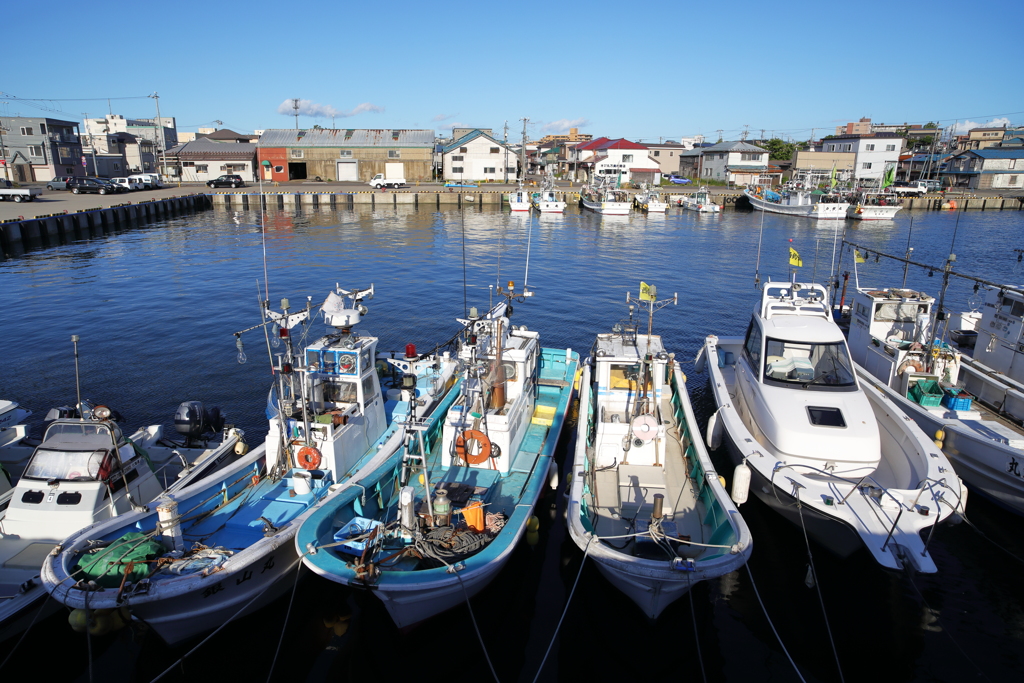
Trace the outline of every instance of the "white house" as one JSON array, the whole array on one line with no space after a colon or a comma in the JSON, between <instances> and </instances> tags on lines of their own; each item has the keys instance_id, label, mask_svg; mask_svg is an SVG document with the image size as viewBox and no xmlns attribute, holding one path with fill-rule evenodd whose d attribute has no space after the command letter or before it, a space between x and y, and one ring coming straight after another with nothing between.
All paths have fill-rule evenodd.
<instances>
[{"instance_id":1,"label":"white house","mask_svg":"<svg viewBox=\"0 0 1024 683\"><path fill-rule=\"evenodd\" d=\"M722 142L702 150L699 166L700 178L718 180L741 185L750 184L771 184L775 176L780 176L781 172L777 169L772 169L769 164L769 151L743 141Z\"/></svg>"},{"instance_id":2,"label":"white house","mask_svg":"<svg viewBox=\"0 0 1024 683\"><path fill-rule=\"evenodd\" d=\"M165 154L165 167L171 177L186 182L205 182L227 174L238 174L247 182L255 182L257 178L254 172L256 157L256 143L219 143L200 138L194 141L182 144L168 150Z\"/></svg>"},{"instance_id":3,"label":"white house","mask_svg":"<svg viewBox=\"0 0 1024 683\"><path fill-rule=\"evenodd\" d=\"M585 180L590 177L605 176L615 176L619 184L646 182L657 186L661 180L661 170L658 163L650 155L650 151L647 146L624 139L610 139L602 137L591 141L579 144L566 151L571 167L575 168L577 180Z\"/></svg>"},{"instance_id":4,"label":"white house","mask_svg":"<svg viewBox=\"0 0 1024 683\"><path fill-rule=\"evenodd\" d=\"M497 181L515 180L517 176L518 164L517 152L481 130L474 130L444 147L442 151L442 165L444 178L451 180Z\"/></svg>"},{"instance_id":5,"label":"white house","mask_svg":"<svg viewBox=\"0 0 1024 683\"><path fill-rule=\"evenodd\" d=\"M897 166L904 141L897 133L880 132L869 134L846 134L824 139L821 144L821 152L854 152L854 176L858 181L877 182L884 174L888 166Z\"/></svg>"}]
</instances>

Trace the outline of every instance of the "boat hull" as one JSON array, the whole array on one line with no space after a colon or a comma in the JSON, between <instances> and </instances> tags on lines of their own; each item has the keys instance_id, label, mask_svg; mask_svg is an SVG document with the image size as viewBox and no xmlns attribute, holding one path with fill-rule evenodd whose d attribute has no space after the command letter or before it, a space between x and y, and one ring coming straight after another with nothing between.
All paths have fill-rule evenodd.
<instances>
[{"instance_id":1,"label":"boat hull","mask_svg":"<svg viewBox=\"0 0 1024 683\"><path fill-rule=\"evenodd\" d=\"M627 202L603 202L584 199L582 201L584 208L602 215L629 215L632 206Z\"/></svg>"},{"instance_id":2,"label":"boat hull","mask_svg":"<svg viewBox=\"0 0 1024 683\"><path fill-rule=\"evenodd\" d=\"M817 219L841 220L846 218L849 204L844 202L822 202L803 204L783 204L767 201L745 191L744 194L756 210L762 210L767 212L793 216L799 216Z\"/></svg>"},{"instance_id":3,"label":"boat hull","mask_svg":"<svg viewBox=\"0 0 1024 683\"><path fill-rule=\"evenodd\" d=\"M856 220L890 220L903 208L900 206L883 206L861 205L851 205L847 210L846 217Z\"/></svg>"}]
</instances>

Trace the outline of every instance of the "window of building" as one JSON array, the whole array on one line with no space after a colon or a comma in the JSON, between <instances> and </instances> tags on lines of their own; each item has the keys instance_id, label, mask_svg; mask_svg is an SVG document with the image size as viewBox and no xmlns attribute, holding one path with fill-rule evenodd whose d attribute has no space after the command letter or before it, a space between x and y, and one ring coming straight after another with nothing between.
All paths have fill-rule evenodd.
<instances>
[{"instance_id":1,"label":"window of building","mask_svg":"<svg viewBox=\"0 0 1024 683\"><path fill-rule=\"evenodd\" d=\"M1008 169L1012 170L1016 168L1016 164L1017 160L1015 159L1010 159Z\"/></svg>"},{"instance_id":2,"label":"window of building","mask_svg":"<svg viewBox=\"0 0 1024 683\"><path fill-rule=\"evenodd\" d=\"M42 150L42 146L34 145L30 145L28 148L30 156L35 157L42 157L43 155Z\"/></svg>"},{"instance_id":3,"label":"window of building","mask_svg":"<svg viewBox=\"0 0 1024 683\"><path fill-rule=\"evenodd\" d=\"M1012 175L1010 176L1009 177L1009 182L1008 180L1009 185L1014 186L1018 184L1019 175Z\"/></svg>"},{"instance_id":4,"label":"window of building","mask_svg":"<svg viewBox=\"0 0 1024 683\"><path fill-rule=\"evenodd\" d=\"M464 156L460 155L453 155L450 159L454 162L460 162L464 161Z\"/></svg>"},{"instance_id":5,"label":"window of building","mask_svg":"<svg viewBox=\"0 0 1024 683\"><path fill-rule=\"evenodd\" d=\"M495 174L496 172L496 168L494 167L485 167L484 169L484 173L487 174Z\"/></svg>"},{"instance_id":6,"label":"window of building","mask_svg":"<svg viewBox=\"0 0 1024 683\"><path fill-rule=\"evenodd\" d=\"M875 149L875 145L873 144L866 144L865 147L865 151L874 151Z\"/></svg>"},{"instance_id":7,"label":"window of building","mask_svg":"<svg viewBox=\"0 0 1024 683\"><path fill-rule=\"evenodd\" d=\"M120 170L120 164L116 162L114 163L113 164L113 169L116 170Z\"/></svg>"},{"instance_id":8,"label":"window of building","mask_svg":"<svg viewBox=\"0 0 1024 683\"><path fill-rule=\"evenodd\" d=\"M843 150L846 151L852 151L852 143L848 143L843 145Z\"/></svg>"},{"instance_id":9,"label":"window of building","mask_svg":"<svg viewBox=\"0 0 1024 683\"><path fill-rule=\"evenodd\" d=\"M464 154L468 152L468 148L466 147L460 147L459 151Z\"/></svg>"},{"instance_id":10,"label":"window of building","mask_svg":"<svg viewBox=\"0 0 1024 683\"><path fill-rule=\"evenodd\" d=\"M507 166L509 167L506 167L506 171L510 173L514 173L516 171L515 167L511 166Z\"/></svg>"},{"instance_id":11,"label":"window of building","mask_svg":"<svg viewBox=\"0 0 1024 683\"><path fill-rule=\"evenodd\" d=\"M761 153L741 153L741 161L761 161Z\"/></svg>"},{"instance_id":12,"label":"window of building","mask_svg":"<svg viewBox=\"0 0 1024 683\"><path fill-rule=\"evenodd\" d=\"M274 167L274 172L277 173L283 173L283 166L278 165Z\"/></svg>"},{"instance_id":13,"label":"window of building","mask_svg":"<svg viewBox=\"0 0 1024 683\"><path fill-rule=\"evenodd\" d=\"M889 144L891 145L886 145L886 151L890 152L896 150L896 148L895 144Z\"/></svg>"},{"instance_id":14,"label":"window of building","mask_svg":"<svg viewBox=\"0 0 1024 683\"><path fill-rule=\"evenodd\" d=\"M862 169L871 169L872 167L872 163L870 162L862 162Z\"/></svg>"},{"instance_id":15,"label":"window of building","mask_svg":"<svg viewBox=\"0 0 1024 683\"><path fill-rule=\"evenodd\" d=\"M339 153L339 157L346 158L351 158L352 156L352 151L350 150L340 150Z\"/></svg>"},{"instance_id":16,"label":"window of building","mask_svg":"<svg viewBox=\"0 0 1024 683\"><path fill-rule=\"evenodd\" d=\"M499 148L497 147L491 147L490 149L490 153L492 154L496 154L499 153Z\"/></svg>"},{"instance_id":17,"label":"window of building","mask_svg":"<svg viewBox=\"0 0 1024 683\"><path fill-rule=\"evenodd\" d=\"M622 160L624 163L628 163L633 161L633 155L631 154L625 154L622 156Z\"/></svg>"},{"instance_id":18,"label":"window of building","mask_svg":"<svg viewBox=\"0 0 1024 683\"><path fill-rule=\"evenodd\" d=\"M460 174L464 173L464 167L459 166L459 167L452 166L452 173L455 174Z\"/></svg>"},{"instance_id":19,"label":"window of building","mask_svg":"<svg viewBox=\"0 0 1024 683\"><path fill-rule=\"evenodd\" d=\"M47 131L46 126L46 124L40 124L39 127L41 136L42 135L46 135Z\"/></svg>"},{"instance_id":20,"label":"window of building","mask_svg":"<svg viewBox=\"0 0 1024 683\"><path fill-rule=\"evenodd\" d=\"M660 151L655 150L654 152L653 150L653 156L657 157L660 156Z\"/></svg>"},{"instance_id":21,"label":"window of building","mask_svg":"<svg viewBox=\"0 0 1024 683\"><path fill-rule=\"evenodd\" d=\"M74 168L72 167L65 167L65 174L68 175L73 175L74 173Z\"/></svg>"},{"instance_id":22,"label":"window of building","mask_svg":"<svg viewBox=\"0 0 1024 683\"><path fill-rule=\"evenodd\" d=\"M388 150L388 158L391 159L396 159L400 158L400 150Z\"/></svg>"},{"instance_id":23,"label":"window of building","mask_svg":"<svg viewBox=\"0 0 1024 683\"><path fill-rule=\"evenodd\" d=\"M291 158L304 158L304 150L300 149L291 149L290 154Z\"/></svg>"},{"instance_id":24,"label":"window of building","mask_svg":"<svg viewBox=\"0 0 1024 683\"><path fill-rule=\"evenodd\" d=\"M31 136L35 133L33 133L33 128L31 127L21 127L20 129L21 135L26 136Z\"/></svg>"},{"instance_id":25,"label":"window of building","mask_svg":"<svg viewBox=\"0 0 1024 683\"><path fill-rule=\"evenodd\" d=\"M196 173L208 173L208 164L196 164L195 169Z\"/></svg>"},{"instance_id":26,"label":"window of building","mask_svg":"<svg viewBox=\"0 0 1024 683\"><path fill-rule=\"evenodd\" d=\"M836 147L836 145L834 144L830 144L826 147L828 147L827 151L834 152Z\"/></svg>"}]
</instances>

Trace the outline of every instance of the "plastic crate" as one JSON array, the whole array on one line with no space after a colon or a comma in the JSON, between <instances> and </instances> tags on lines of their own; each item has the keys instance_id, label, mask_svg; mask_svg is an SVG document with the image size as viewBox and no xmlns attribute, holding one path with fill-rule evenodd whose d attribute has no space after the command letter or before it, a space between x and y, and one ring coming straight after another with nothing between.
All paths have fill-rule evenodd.
<instances>
[{"instance_id":1,"label":"plastic crate","mask_svg":"<svg viewBox=\"0 0 1024 683\"><path fill-rule=\"evenodd\" d=\"M942 399L942 405L954 411L966 411L971 410L972 404L974 397L967 392L959 389L945 389Z\"/></svg>"},{"instance_id":2,"label":"plastic crate","mask_svg":"<svg viewBox=\"0 0 1024 683\"><path fill-rule=\"evenodd\" d=\"M361 555L366 547L368 539L353 540L364 536L375 527L380 527L382 522L361 517L355 517L334 534L335 542L344 542L338 547L339 551L354 555Z\"/></svg>"},{"instance_id":3,"label":"plastic crate","mask_svg":"<svg viewBox=\"0 0 1024 683\"><path fill-rule=\"evenodd\" d=\"M942 390L934 380L921 380L914 384L910 390L910 398L922 406L927 407L937 407L941 404L944 395Z\"/></svg>"}]
</instances>

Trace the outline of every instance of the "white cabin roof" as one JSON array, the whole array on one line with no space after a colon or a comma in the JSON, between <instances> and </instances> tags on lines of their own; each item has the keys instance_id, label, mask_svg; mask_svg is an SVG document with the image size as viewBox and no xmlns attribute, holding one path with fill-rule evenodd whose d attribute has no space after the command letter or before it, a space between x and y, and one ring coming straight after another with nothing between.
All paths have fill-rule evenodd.
<instances>
[{"instance_id":1,"label":"white cabin roof","mask_svg":"<svg viewBox=\"0 0 1024 683\"><path fill-rule=\"evenodd\" d=\"M631 332L627 335L616 333L607 333L597 335L596 354L600 358L641 359L649 352L655 355L665 351L660 335L650 335L650 343L648 347L648 335L638 333L634 338Z\"/></svg>"}]
</instances>

